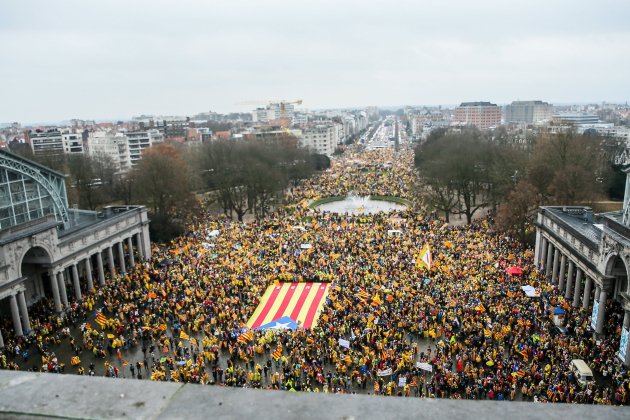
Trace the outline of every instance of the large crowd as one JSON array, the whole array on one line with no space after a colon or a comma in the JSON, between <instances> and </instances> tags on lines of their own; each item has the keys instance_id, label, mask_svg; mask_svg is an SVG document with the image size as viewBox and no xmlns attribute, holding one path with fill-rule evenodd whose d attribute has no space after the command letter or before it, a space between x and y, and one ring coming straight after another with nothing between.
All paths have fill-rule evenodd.
<instances>
[{"instance_id":1,"label":"large crowd","mask_svg":"<svg viewBox=\"0 0 630 420\"><path fill-rule=\"evenodd\" d=\"M413 197L413 152L382 150L373 152L347 152L342 159L333 160L333 168L287 192L290 205L277 209L271 217L245 224L215 215L194 222L187 233L163 247L154 246L152 260L139 262L127 274L115 277L58 316L51 301L45 299L31 309L33 333L27 337L9 337L10 323L3 328L6 343L0 362L3 368L119 377L123 374L139 379L328 393L366 393L397 396L608 404L629 404L630 376L614 356L619 344L620 312L615 301L608 301L606 335L596 340L589 329L590 313L570 306L533 265L533 252L510 237L493 231L490 218L481 219L468 226L453 227L416 207L401 212L357 215L324 213L308 208L308 199L349 194ZM251 338L244 327L268 286L280 281L332 283L316 327L291 331L253 331ZM570 370L571 359L584 359L596 373L598 380L582 388ZM552 322L553 307L566 309L566 333L557 333ZM417 262L418 252L428 243L434 258L430 270ZM529 298L520 287L531 284L542 297ZM507 267L520 267L522 275L508 275ZM309 252L299 252L302 243L313 244Z\"/></svg>"}]
</instances>

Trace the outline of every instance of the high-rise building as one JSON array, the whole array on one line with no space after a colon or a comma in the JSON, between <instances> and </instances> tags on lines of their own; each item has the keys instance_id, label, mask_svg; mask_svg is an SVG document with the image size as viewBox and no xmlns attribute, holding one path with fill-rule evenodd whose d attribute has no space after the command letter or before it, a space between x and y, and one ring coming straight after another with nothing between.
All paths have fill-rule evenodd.
<instances>
[{"instance_id":1,"label":"high-rise building","mask_svg":"<svg viewBox=\"0 0 630 420\"><path fill-rule=\"evenodd\" d=\"M141 159L142 151L150 147L155 144L163 141L163 135L157 130L153 129L153 130L130 132L126 133L129 156L131 165L134 165Z\"/></svg>"},{"instance_id":2,"label":"high-rise building","mask_svg":"<svg viewBox=\"0 0 630 420\"><path fill-rule=\"evenodd\" d=\"M57 129L51 129L46 131L38 131L29 133L28 137L34 154L36 155L53 154L58 154L60 155L64 153L64 143L62 133Z\"/></svg>"},{"instance_id":3,"label":"high-rise building","mask_svg":"<svg viewBox=\"0 0 630 420\"><path fill-rule=\"evenodd\" d=\"M534 100L530 101L514 101L505 107L505 123L521 123L532 124L544 121L550 120L553 114L553 107L551 104L538 100Z\"/></svg>"},{"instance_id":4,"label":"high-rise building","mask_svg":"<svg viewBox=\"0 0 630 420\"><path fill-rule=\"evenodd\" d=\"M88 138L87 145L89 155L92 156L106 155L111 159L118 172L125 172L130 169L131 165L128 146L128 139L123 133L110 133L102 131L97 131L95 132L91 132Z\"/></svg>"},{"instance_id":5,"label":"high-rise building","mask_svg":"<svg viewBox=\"0 0 630 420\"><path fill-rule=\"evenodd\" d=\"M333 123L325 123L323 124L319 124L303 129L302 135L299 139L299 144L301 147L308 148L319 154L323 154L328 156L332 156L339 142L339 131Z\"/></svg>"},{"instance_id":6,"label":"high-rise building","mask_svg":"<svg viewBox=\"0 0 630 420\"><path fill-rule=\"evenodd\" d=\"M454 122L464 125L472 125L478 127L476 128L484 129L497 126L501 124L501 109L495 104L488 102L463 102L460 106L456 108L455 113Z\"/></svg>"},{"instance_id":7,"label":"high-rise building","mask_svg":"<svg viewBox=\"0 0 630 420\"><path fill-rule=\"evenodd\" d=\"M65 154L82 154L84 150L83 149L83 139L81 133L67 133L63 132L62 135L63 149Z\"/></svg>"}]
</instances>

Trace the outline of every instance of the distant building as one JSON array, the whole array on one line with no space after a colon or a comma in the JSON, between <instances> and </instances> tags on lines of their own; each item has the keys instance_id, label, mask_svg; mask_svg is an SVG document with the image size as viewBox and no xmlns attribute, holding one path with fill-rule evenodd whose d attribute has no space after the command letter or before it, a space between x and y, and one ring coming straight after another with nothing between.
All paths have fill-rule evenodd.
<instances>
[{"instance_id":1,"label":"distant building","mask_svg":"<svg viewBox=\"0 0 630 420\"><path fill-rule=\"evenodd\" d=\"M472 125L480 129L484 129L497 126L501 124L501 109L495 104L488 102L463 102L455 111L454 122L463 125Z\"/></svg>"},{"instance_id":2,"label":"distant building","mask_svg":"<svg viewBox=\"0 0 630 420\"><path fill-rule=\"evenodd\" d=\"M561 125L581 125L596 124L600 122L600 121L597 115L576 113L575 113L565 113L553 115L552 120L553 123Z\"/></svg>"},{"instance_id":3,"label":"distant building","mask_svg":"<svg viewBox=\"0 0 630 420\"><path fill-rule=\"evenodd\" d=\"M128 138L121 133L115 133L100 131L90 133L87 143L88 152L90 156L106 155L111 159L118 172L126 172L131 168L131 164L128 145Z\"/></svg>"},{"instance_id":4,"label":"distant building","mask_svg":"<svg viewBox=\"0 0 630 420\"><path fill-rule=\"evenodd\" d=\"M505 123L519 123L532 124L551 119L553 114L553 107L551 104L538 100L533 100L531 101L514 101L505 107Z\"/></svg>"},{"instance_id":5,"label":"distant building","mask_svg":"<svg viewBox=\"0 0 630 420\"><path fill-rule=\"evenodd\" d=\"M65 154L83 154L84 151L82 133L63 133L62 135L63 149Z\"/></svg>"},{"instance_id":6,"label":"distant building","mask_svg":"<svg viewBox=\"0 0 630 420\"><path fill-rule=\"evenodd\" d=\"M154 129L153 130L130 132L126 133L129 155L129 159L132 166L136 164L141 159L142 151L157 143L161 143L164 139L163 135L158 130Z\"/></svg>"},{"instance_id":7,"label":"distant building","mask_svg":"<svg viewBox=\"0 0 630 420\"><path fill-rule=\"evenodd\" d=\"M29 133L29 139L32 150L35 155L56 154L64 154L64 144L62 134L58 129L51 129L44 132L40 132L38 131Z\"/></svg>"},{"instance_id":8,"label":"distant building","mask_svg":"<svg viewBox=\"0 0 630 420\"><path fill-rule=\"evenodd\" d=\"M301 147L308 148L319 154L323 154L328 156L332 156L339 142L338 135L338 131L335 126L335 124L319 124L303 129L302 135L299 139L299 144Z\"/></svg>"},{"instance_id":9,"label":"distant building","mask_svg":"<svg viewBox=\"0 0 630 420\"><path fill-rule=\"evenodd\" d=\"M295 111L295 107L293 103L283 102L273 102L268 104L265 108L258 108L252 111L252 121L262 123L280 123L281 118L287 120L286 126L292 125Z\"/></svg>"}]
</instances>

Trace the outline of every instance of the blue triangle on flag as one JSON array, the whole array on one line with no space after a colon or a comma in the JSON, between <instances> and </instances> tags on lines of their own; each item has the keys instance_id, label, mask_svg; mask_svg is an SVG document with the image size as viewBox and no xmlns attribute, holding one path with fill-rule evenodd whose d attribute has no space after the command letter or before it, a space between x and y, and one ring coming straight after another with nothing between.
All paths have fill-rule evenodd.
<instances>
[{"instance_id":1,"label":"blue triangle on flag","mask_svg":"<svg viewBox=\"0 0 630 420\"><path fill-rule=\"evenodd\" d=\"M298 323L288 316L285 316L253 329L256 330L265 330L269 329L274 330L294 330L298 328Z\"/></svg>"}]
</instances>

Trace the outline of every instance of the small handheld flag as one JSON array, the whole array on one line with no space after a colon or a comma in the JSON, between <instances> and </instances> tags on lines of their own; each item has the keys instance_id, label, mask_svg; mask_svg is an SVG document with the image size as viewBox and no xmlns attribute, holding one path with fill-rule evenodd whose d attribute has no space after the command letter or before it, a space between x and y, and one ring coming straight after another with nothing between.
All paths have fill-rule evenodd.
<instances>
[{"instance_id":1,"label":"small handheld flag","mask_svg":"<svg viewBox=\"0 0 630 420\"><path fill-rule=\"evenodd\" d=\"M427 271L431 269L432 259L431 251L429 245L425 244L420 251L416 257L416 268L426 267Z\"/></svg>"}]
</instances>

